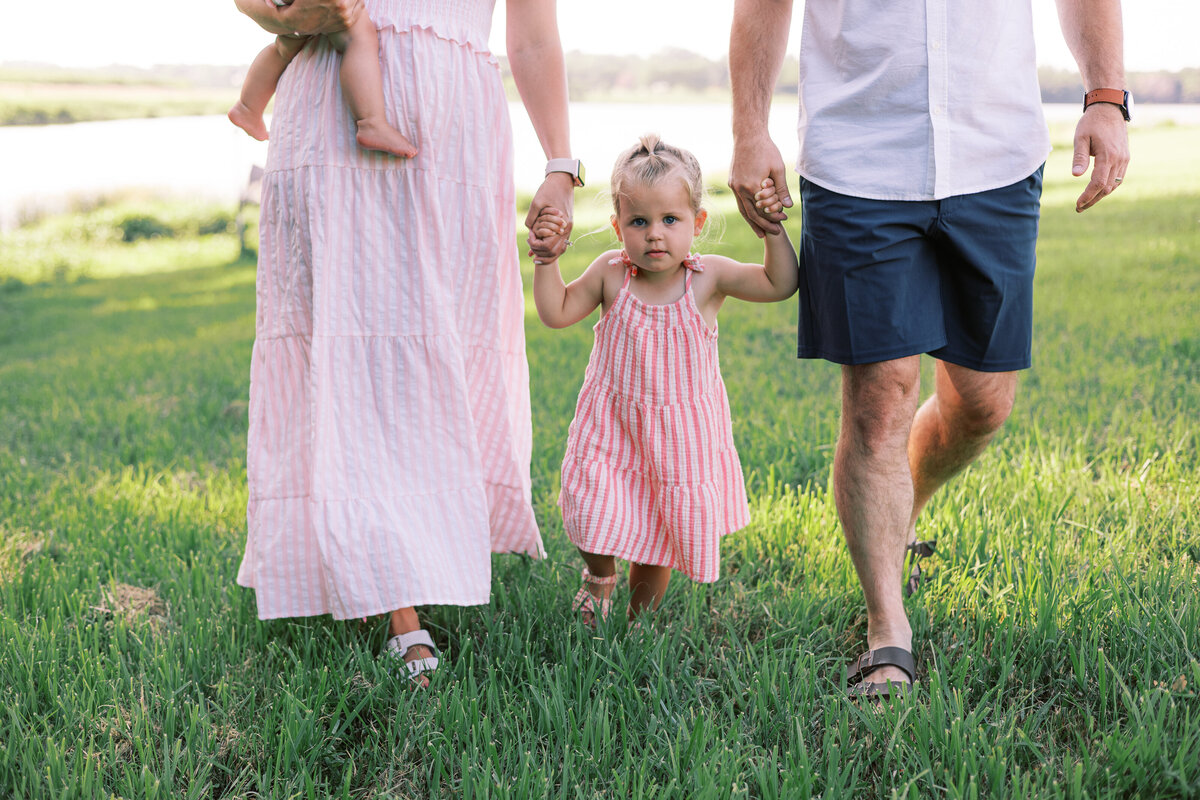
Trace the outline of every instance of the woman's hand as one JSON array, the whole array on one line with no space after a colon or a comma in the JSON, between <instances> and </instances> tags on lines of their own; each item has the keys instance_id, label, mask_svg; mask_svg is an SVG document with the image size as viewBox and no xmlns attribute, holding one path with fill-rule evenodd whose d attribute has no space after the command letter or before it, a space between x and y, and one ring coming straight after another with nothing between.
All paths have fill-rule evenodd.
<instances>
[{"instance_id":1,"label":"woman's hand","mask_svg":"<svg viewBox=\"0 0 1200 800\"><path fill-rule=\"evenodd\" d=\"M267 31L277 34L313 35L339 32L350 28L364 11L363 0L296 0L290 5L279 7L271 0L235 0L237 7Z\"/></svg>"},{"instance_id":2,"label":"woman's hand","mask_svg":"<svg viewBox=\"0 0 1200 800\"><path fill-rule=\"evenodd\" d=\"M532 256L535 265L551 263L570 245L569 236L573 223L557 208L546 206L530 226L527 243L529 247L528 255Z\"/></svg>"},{"instance_id":3,"label":"woman's hand","mask_svg":"<svg viewBox=\"0 0 1200 800\"><path fill-rule=\"evenodd\" d=\"M530 256L538 252L539 258L552 255L555 259L563 254L569 245L569 238L573 225L573 202L574 182L572 177L566 173L553 172L548 175L534 196L524 224L531 230L527 240L530 247ZM539 228L544 234L549 232L548 226L538 226L539 219L545 212L557 220L561 231L547 236L539 235Z\"/></svg>"}]
</instances>

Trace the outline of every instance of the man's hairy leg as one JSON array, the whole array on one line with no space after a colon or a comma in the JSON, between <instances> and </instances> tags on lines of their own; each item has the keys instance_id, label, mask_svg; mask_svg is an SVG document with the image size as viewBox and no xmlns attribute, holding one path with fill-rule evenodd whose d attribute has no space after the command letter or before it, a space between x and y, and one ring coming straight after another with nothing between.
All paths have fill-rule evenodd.
<instances>
[{"instance_id":1,"label":"man's hairy leg","mask_svg":"<svg viewBox=\"0 0 1200 800\"><path fill-rule=\"evenodd\" d=\"M904 608L901 592L903 557L913 501L913 483L906 450L919 396L920 372L919 355L891 361L844 367L841 425L834 466L835 500L850 554L864 592L868 617L868 648L898 646L911 651L911 629ZM870 682L907 681L907 675L895 667L883 667L869 674Z\"/></svg>"},{"instance_id":2,"label":"man's hairy leg","mask_svg":"<svg viewBox=\"0 0 1200 800\"><path fill-rule=\"evenodd\" d=\"M934 492L979 456L1011 413L1014 401L1017 381L1017 372L984 373L937 360L935 371L935 391L917 411L908 441L907 452L913 486L913 501L907 540L914 541L916 519Z\"/></svg>"}]
</instances>

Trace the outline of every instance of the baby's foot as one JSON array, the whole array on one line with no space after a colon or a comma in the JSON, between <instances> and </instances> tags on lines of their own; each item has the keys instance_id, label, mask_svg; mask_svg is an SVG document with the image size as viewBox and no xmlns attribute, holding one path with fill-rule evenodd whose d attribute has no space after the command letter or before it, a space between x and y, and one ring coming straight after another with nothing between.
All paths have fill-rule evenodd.
<instances>
[{"instance_id":1,"label":"baby's foot","mask_svg":"<svg viewBox=\"0 0 1200 800\"><path fill-rule=\"evenodd\" d=\"M229 120L257 140L265 142L268 138L268 131L262 114L254 112L240 100L227 113Z\"/></svg>"},{"instance_id":2,"label":"baby's foot","mask_svg":"<svg viewBox=\"0 0 1200 800\"><path fill-rule=\"evenodd\" d=\"M400 157L411 158L417 154L417 148L404 136L400 132L383 121L366 119L358 121L356 139L359 146L365 149L384 151Z\"/></svg>"}]
</instances>

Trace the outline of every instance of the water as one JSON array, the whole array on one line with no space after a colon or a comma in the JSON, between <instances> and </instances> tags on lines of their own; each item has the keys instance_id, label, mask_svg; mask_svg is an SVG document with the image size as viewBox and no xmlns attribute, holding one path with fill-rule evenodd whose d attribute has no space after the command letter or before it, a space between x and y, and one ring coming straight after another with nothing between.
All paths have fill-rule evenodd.
<instances>
[{"instance_id":1,"label":"water","mask_svg":"<svg viewBox=\"0 0 1200 800\"><path fill-rule=\"evenodd\" d=\"M33 127L0 127L0 231L36 213L66 209L73 200L92 198L119 190L142 189L193 197L197 196L235 204L253 164L265 164L266 144L251 139L221 116L126 120ZM573 148L588 168L589 184L604 184L618 152L633 144L641 133L652 131L695 152L706 173L726 172L732 147L730 107L724 103L678 105L575 103L570 108ZM515 172L518 189L531 192L540 184L545 159L521 104L510 104L515 140ZM787 164L794 162L797 103L774 101L768 127ZM1135 125L1152 125L1169 119L1180 124L1200 125L1200 105L1141 105L1136 108ZM1046 117L1053 123L1077 119L1080 108L1074 104L1047 104Z\"/></svg>"}]
</instances>

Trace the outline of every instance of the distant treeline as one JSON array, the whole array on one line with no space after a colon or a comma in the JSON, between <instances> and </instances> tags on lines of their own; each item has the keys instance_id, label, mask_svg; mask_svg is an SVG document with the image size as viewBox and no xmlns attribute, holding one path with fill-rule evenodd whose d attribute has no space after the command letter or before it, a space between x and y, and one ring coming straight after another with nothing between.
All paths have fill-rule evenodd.
<instances>
[{"instance_id":1,"label":"distant treeline","mask_svg":"<svg viewBox=\"0 0 1200 800\"><path fill-rule=\"evenodd\" d=\"M726 58L711 58L683 49L668 49L651 56L615 56L573 52L566 54L571 99L576 101L599 100L620 96L650 96L662 94L727 94L730 82ZM28 63L0 63L0 83L149 85L204 89L231 89L239 85L247 65L163 65L147 68L116 66L85 70ZM1129 87L1138 102L1169 103L1200 103L1200 67L1178 71L1132 72L1127 75ZM1079 102L1083 88L1075 71L1041 67L1039 74L1044 102ZM794 56L786 57L776 89L781 94L796 93L799 66ZM504 75L511 88L511 79L506 60L501 58Z\"/></svg>"},{"instance_id":2,"label":"distant treeline","mask_svg":"<svg viewBox=\"0 0 1200 800\"><path fill-rule=\"evenodd\" d=\"M570 52L566 56L571 99L577 101L608 98L614 95L638 95L679 93L721 93L729 91L728 63L725 58L709 58L687 50L666 50L652 56L612 56ZM1200 67L1178 71L1132 72L1127 75L1129 87L1137 102L1168 103L1200 103ZM1077 72L1041 67L1039 74L1044 102L1081 102L1083 88ZM796 94L798 79L798 63L795 56L787 56L775 90L782 94Z\"/></svg>"}]
</instances>

